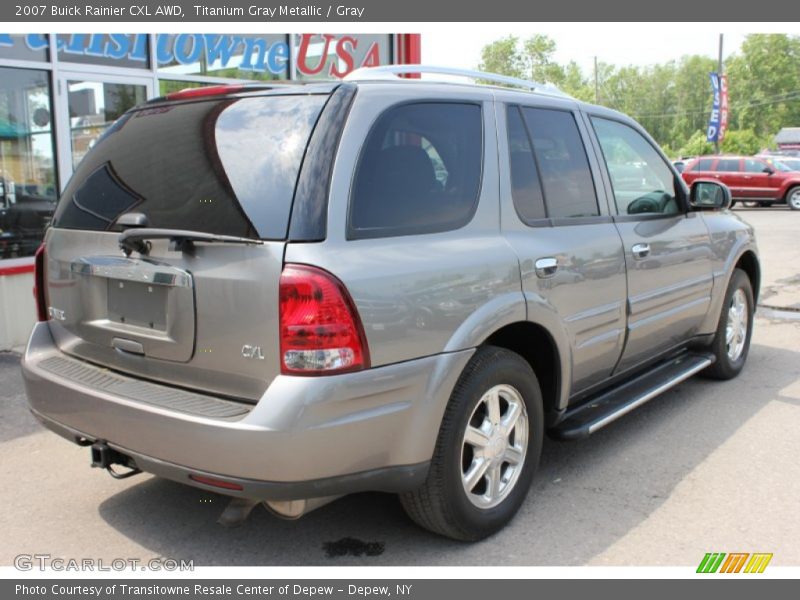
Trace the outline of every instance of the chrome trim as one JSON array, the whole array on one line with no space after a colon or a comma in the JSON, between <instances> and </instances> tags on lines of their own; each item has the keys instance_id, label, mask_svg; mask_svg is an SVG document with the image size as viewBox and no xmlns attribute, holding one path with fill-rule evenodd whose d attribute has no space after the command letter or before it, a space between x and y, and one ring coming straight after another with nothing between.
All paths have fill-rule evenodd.
<instances>
[{"instance_id":1,"label":"chrome trim","mask_svg":"<svg viewBox=\"0 0 800 600\"><path fill-rule=\"evenodd\" d=\"M617 411L608 415L590 426L588 430L590 434L602 428L664 392L689 378L698 372L704 369L712 363L711 358L706 358L700 363L696 365L669 381L648 392L635 401L622 407Z\"/></svg>"},{"instance_id":2,"label":"chrome trim","mask_svg":"<svg viewBox=\"0 0 800 600\"><path fill-rule=\"evenodd\" d=\"M82 257L70 263L70 269L72 273L129 281L174 287L180 287L193 288L192 274L184 270L170 265L162 265L143 260L109 256L94 256L92 257Z\"/></svg>"}]
</instances>

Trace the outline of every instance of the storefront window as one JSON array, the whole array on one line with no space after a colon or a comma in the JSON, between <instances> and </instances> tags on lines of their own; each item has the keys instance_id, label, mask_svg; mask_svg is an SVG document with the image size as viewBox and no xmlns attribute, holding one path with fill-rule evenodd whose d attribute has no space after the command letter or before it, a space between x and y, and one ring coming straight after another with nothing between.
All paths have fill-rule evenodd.
<instances>
[{"instance_id":1,"label":"storefront window","mask_svg":"<svg viewBox=\"0 0 800 600\"><path fill-rule=\"evenodd\" d=\"M71 63L101 65L113 67L120 67L146 69L150 67L149 60L148 36L144 34L66 34L57 36L58 60Z\"/></svg>"},{"instance_id":2,"label":"storefront window","mask_svg":"<svg viewBox=\"0 0 800 600\"><path fill-rule=\"evenodd\" d=\"M356 68L390 64L392 60L392 36L388 34L378 35L348 34L305 34L294 36L294 40L297 60L296 70L298 79L326 79L343 77Z\"/></svg>"},{"instance_id":3,"label":"storefront window","mask_svg":"<svg viewBox=\"0 0 800 600\"><path fill-rule=\"evenodd\" d=\"M167 77L171 74L176 75L198 75L225 78L263 80L287 79L289 75L289 48L287 35L178 34L180 35L162 34L157 36L156 51L159 74Z\"/></svg>"},{"instance_id":4,"label":"storefront window","mask_svg":"<svg viewBox=\"0 0 800 600\"><path fill-rule=\"evenodd\" d=\"M33 61L45 61L49 60L48 46L49 46L49 36L46 34L32 34L22 35L0 34L0 59L26 60Z\"/></svg>"},{"instance_id":5,"label":"storefront window","mask_svg":"<svg viewBox=\"0 0 800 600\"><path fill-rule=\"evenodd\" d=\"M71 133L72 165L74 169L104 131L109 126L127 110L146 100L146 87L141 85L82 80L84 81L68 81L70 127Z\"/></svg>"},{"instance_id":6,"label":"storefront window","mask_svg":"<svg viewBox=\"0 0 800 600\"><path fill-rule=\"evenodd\" d=\"M48 74L43 71L0 67L0 258L12 258L32 255L40 243L45 229L53 214L57 192L54 158L54 141L52 123L51 93Z\"/></svg>"}]
</instances>

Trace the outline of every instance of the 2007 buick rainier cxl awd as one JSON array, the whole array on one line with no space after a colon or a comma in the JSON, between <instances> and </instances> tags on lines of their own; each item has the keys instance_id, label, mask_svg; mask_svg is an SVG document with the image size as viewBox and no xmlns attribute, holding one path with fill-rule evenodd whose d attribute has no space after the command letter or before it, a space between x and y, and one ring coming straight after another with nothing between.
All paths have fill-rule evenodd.
<instances>
[{"instance_id":1,"label":"2007 buick rainier cxl awd","mask_svg":"<svg viewBox=\"0 0 800 600\"><path fill-rule=\"evenodd\" d=\"M395 65L357 72L345 82L217 87L185 90L134 108L113 124L80 164L62 196L35 262L39 323L34 327L22 364L31 409L44 425L77 444L91 446L93 464L121 477L142 471L235 497L222 519L235 524L259 501L281 516L294 517L343 494L371 489L398 493L409 516L423 527L455 539L474 540L490 535L511 520L530 488L546 432L563 440L586 436L696 373L724 380L738 375L747 357L760 278L753 229L729 211L730 191L717 181L697 180L689 189L650 137L635 121L611 110L579 102L550 87L484 73L479 78L529 89L400 79L394 73L443 69Z\"/></svg>"}]
</instances>

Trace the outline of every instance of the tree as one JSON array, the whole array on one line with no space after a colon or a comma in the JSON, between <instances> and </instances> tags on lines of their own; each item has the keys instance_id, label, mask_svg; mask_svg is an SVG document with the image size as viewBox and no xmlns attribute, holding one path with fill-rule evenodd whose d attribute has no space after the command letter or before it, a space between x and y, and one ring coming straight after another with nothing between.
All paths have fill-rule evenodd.
<instances>
[{"instance_id":1,"label":"tree","mask_svg":"<svg viewBox=\"0 0 800 600\"><path fill-rule=\"evenodd\" d=\"M686 144L680 148L679 153L680 156L700 156L714 153L714 145L706 140L706 130L699 130L692 134L689 138Z\"/></svg>"},{"instance_id":2,"label":"tree","mask_svg":"<svg viewBox=\"0 0 800 600\"><path fill-rule=\"evenodd\" d=\"M745 155L752 155L758 153L766 144L750 129L744 130L736 130L727 132L721 144L721 148L723 152L727 153Z\"/></svg>"}]
</instances>

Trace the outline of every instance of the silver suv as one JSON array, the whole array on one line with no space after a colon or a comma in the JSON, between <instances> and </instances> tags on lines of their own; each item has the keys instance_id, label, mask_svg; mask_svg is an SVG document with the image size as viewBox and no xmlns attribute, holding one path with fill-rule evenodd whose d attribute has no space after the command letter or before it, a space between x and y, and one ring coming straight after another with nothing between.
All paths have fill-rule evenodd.
<instances>
[{"instance_id":1,"label":"silver suv","mask_svg":"<svg viewBox=\"0 0 800 600\"><path fill-rule=\"evenodd\" d=\"M725 380L739 374L747 358L760 275L753 229L729 211L730 192L719 182L698 180L689 189L649 135L632 119L611 110L578 102L552 88L484 73L455 72L526 89L396 78L395 74L442 70L395 65L358 72L346 82L212 87L178 92L134 108L116 122L87 155L66 187L36 259L38 322L22 362L31 410L45 426L75 443L91 447L93 465L122 478L142 471L234 497L222 520L235 525L259 502L284 517L294 517L346 493L374 490L398 493L410 517L424 527L455 539L476 540L496 532L514 516L531 486L546 432L561 440L585 437L697 372Z\"/></svg>"}]
</instances>

